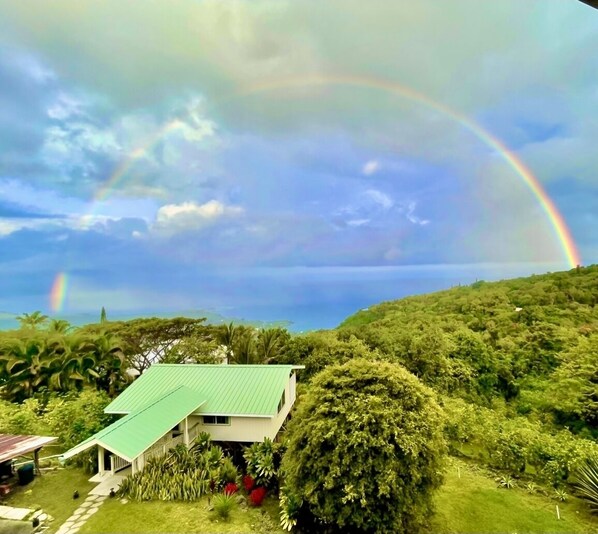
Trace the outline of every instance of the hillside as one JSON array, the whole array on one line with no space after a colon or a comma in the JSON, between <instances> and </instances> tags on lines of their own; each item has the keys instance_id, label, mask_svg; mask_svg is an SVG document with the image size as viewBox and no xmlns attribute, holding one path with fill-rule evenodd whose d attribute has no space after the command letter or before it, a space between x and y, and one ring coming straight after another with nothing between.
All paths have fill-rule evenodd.
<instances>
[{"instance_id":1,"label":"hillside","mask_svg":"<svg viewBox=\"0 0 598 534\"><path fill-rule=\"evenodd\" d=\"M598 411L598 265L586 268L489 283L480 281L473 284L436 293L383 303L361 311L345 320L338 330L339 337L353 335L367 344L369 348L400 362L439 392L461 397L471 402L489 406L503 398L512 413L532 417L560 428L567 427L585 435L597 436Z\"/></svg>"}]
</instances>

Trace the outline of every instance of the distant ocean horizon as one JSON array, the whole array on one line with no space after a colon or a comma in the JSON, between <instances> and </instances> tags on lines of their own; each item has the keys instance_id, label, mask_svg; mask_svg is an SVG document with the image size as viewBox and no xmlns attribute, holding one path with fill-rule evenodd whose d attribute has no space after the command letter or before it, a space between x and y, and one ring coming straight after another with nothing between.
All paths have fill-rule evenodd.
<instances>
[{"instance_id":1,"label":"distant ocean horizon","mask_svg":"<svg viewBox=\"0 0 598 534\"><path fill-rule=\"evenodd\" d=\"M386 301L447 289L459 285L467 285L480 280L490 281L562 270L562 266L547 264L477 264L443 266L425 265L394 268L367 268L353 267L343 268L297 269L283 277L264 275L247 282L255 286L256 300L234 305L234 294L221 306L198 307L185 309L157 308L111 310L109 303L105 303L108 320L126 320L142 317L206 317L209 324L219 324L231 322L249 324L259 327L280 326L297 333L315 330L335 328L348 317L361 310ZM62 318L76 326L99 322L101 304L97 310L65 310L59 314L40 309L52 318ZM0 329L6 330L18 327L17 317L20 313L10 312L0 312ZM34 309L21 311L30 314Z\"/></svg>"}]
</instances>

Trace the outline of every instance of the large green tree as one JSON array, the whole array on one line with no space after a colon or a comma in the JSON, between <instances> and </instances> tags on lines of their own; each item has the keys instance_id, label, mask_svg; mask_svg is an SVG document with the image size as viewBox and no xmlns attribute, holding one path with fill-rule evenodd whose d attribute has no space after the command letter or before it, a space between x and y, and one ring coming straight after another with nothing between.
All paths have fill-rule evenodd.
<instances>
[{"instance_id":1,"label":"large green tree","mask_svg":"<svg viewBox=\"0 0 598 534\"><path fill-rule=\"evenodd\" d=\"M298 410L288 426L288 448L284 455L282 466L285 487L283 491L284 502L300 505L297 517L304 530L311 520L318 530L365 532L414 532L424 526L432 508L432 492L442 481L441 470L446 449L442 431L444 417L431 391L400 365L357 359L341 365L330 366L314 377L308 393L301 400Z\"/></svg>"}]
</instances>

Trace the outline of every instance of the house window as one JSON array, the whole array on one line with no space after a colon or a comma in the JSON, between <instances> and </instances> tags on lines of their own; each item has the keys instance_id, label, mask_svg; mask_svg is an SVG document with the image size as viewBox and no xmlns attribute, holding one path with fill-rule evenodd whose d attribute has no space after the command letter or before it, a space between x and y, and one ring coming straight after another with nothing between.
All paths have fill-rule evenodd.
<instances>
[{"instance_id":1,"label":"house window","mask_svg":"<svg viewBox=\"0 0 598 534\"><path fill-rule=\"evenodd\" d=\"M203 424L206 425L229 425L230 423L230 418L227 416L203 416Z\"/></svg>"},{"instance_id":2,"label":"house window","mask_svg":"<svg viewBox=\"0 0 598 534\"><path fill-rule=\"evenodd\" d=\"M278 413L281 411L285 404L285 392L284 389L280 400L278 406Z\"/></svg>"}]
</instances>

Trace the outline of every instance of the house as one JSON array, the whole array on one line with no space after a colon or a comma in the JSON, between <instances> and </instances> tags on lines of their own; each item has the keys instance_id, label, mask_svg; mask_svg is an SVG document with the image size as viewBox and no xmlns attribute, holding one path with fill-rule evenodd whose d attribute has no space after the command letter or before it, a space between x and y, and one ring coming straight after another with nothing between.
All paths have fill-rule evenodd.
<instances>
[{"instance_id":1,"label":"house","mask_svg":"<svg viewBox=\"0 0 598 534\"><path fill-rule=\"evenodd\" d=\"M133 474L142 469L149 458L162 455L178 444L190 445L201 432L209 433L213 441L240 442L260 442L267 438L274 439L288 415L296 397L296 370L304 367L289 365L220 365L154 364L105 408L105 413L122 415L117 421L63 454L65 460L94 446L98 451L99 481L104 476L130 467Z\"/></svg>"}]
</instances>

